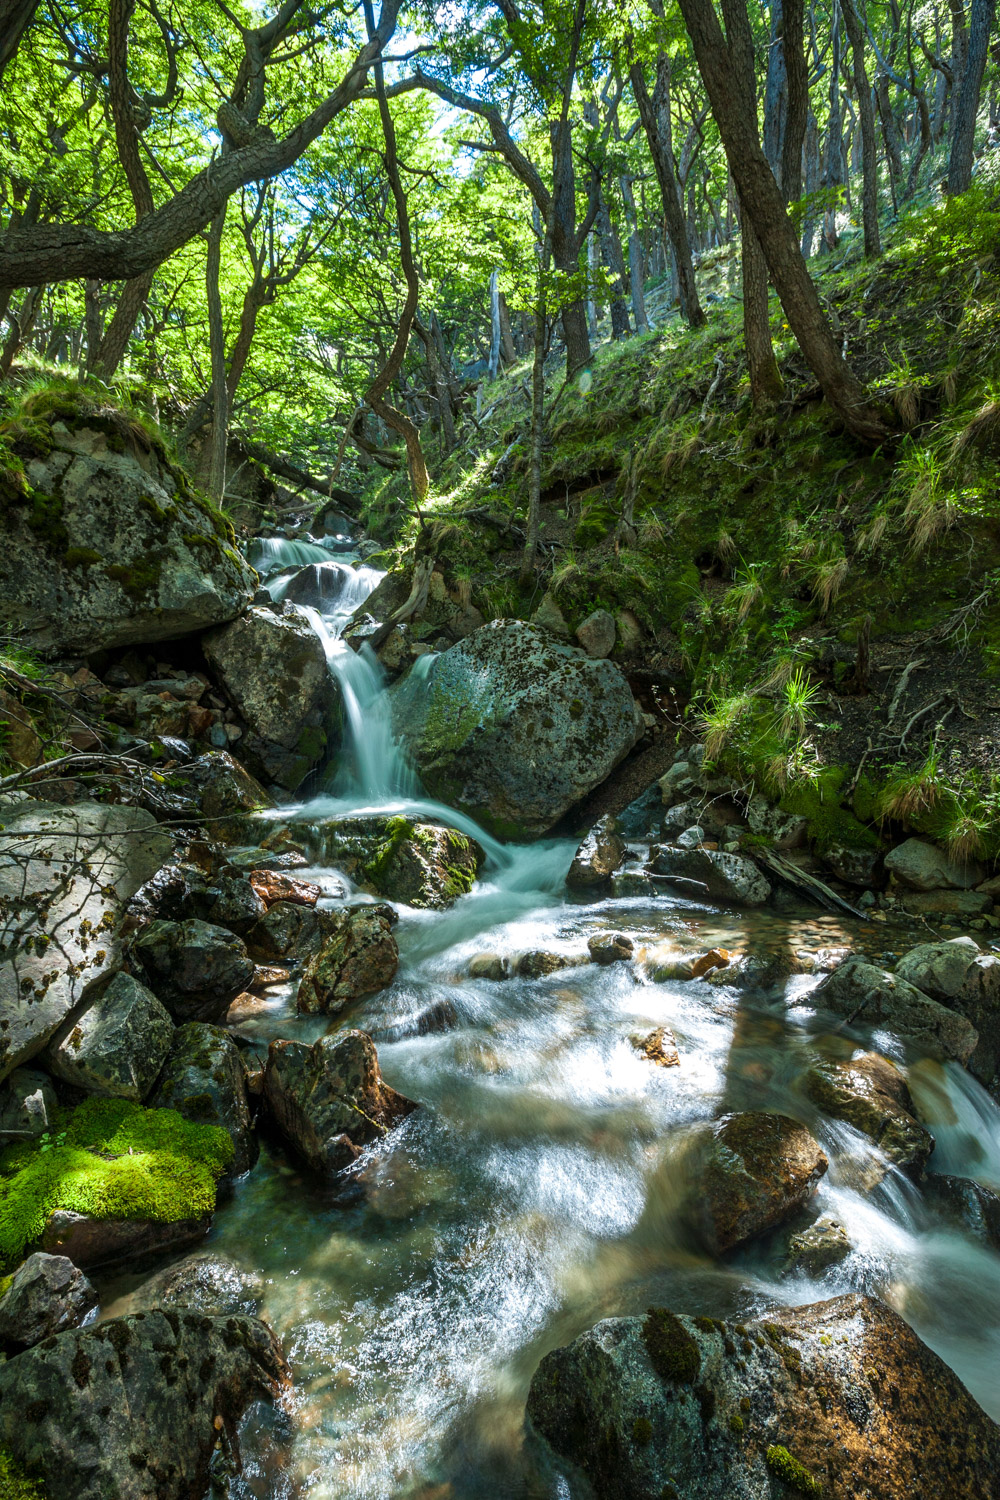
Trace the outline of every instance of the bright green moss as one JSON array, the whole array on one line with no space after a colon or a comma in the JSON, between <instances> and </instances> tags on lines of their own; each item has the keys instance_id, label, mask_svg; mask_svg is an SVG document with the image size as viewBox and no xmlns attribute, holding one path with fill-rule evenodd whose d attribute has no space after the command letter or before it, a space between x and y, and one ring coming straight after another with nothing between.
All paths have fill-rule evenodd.
<instances>
[{"instance_id":1,"label":"bright green moss","mask_svg":"<svg viewBox=\"0 0 1000 1500\"><path fill-rule=\"evenodd\" d=\"M163 1222L202 1217L214 1211L216 1182L232 1162L234 1146L228 1133L216 1127L190 1123L174 1110L147 1109L124 1100L93 1098L61 1117L56 1142L45 1149L37 1143L12 1146L0 1153L0 1267L11 1267L41 1234L48 1216L58 1208L98 1218L148 1219Z\"/></svg>"},{"instance_id":2,"label":"bright green moss","mask_svg":"<svg viewBox=\"0 0 1000 1500\"><path fill-rule=\"evenodd\" d=\"M675 1315L665 1308L650 1308L643 1323L642 1336L651 1363L657 1374L664 1378L680 1383L693 1384L700 1370L701 1357L697 1342Z\"/></svg>"},{"instance_id":3,"label":"bright green moss","mask_svg":"<svg viewBox=\"0 0 1000 1500\"><path fill-rule=\"evenodd\" d=\"M0 1449L0 1500L45 1500L44 1491L36 1481L32 1480L9 1454Z\"/></svg>"},{"instance_id":4,"label":"bright green moss","mask_svg":"<svg viewBox=\"0 0 1000 1500\"><path fill-rule=\"evenodd\" d=\"M822 1487L818 1480L782 1445L773 1445L767 1448L766 1461L768 1468L793 1489L805 1495L817 1496L822 1493Z\"/></svg>"},{"instance_id":5,"label":"bright green moss","mask_svg":"<svg viewBox=\"0 0 1000 1500\"><path fill-rule=\"evenodd\" d=\"M846 767L832 766L824 770L815 782L802 780L789 787L780 804L784 811L804 817L807 821L809 838L820 853L837 844L849 849L872 849L878 847L879 840L874 832L840 804L841 790L849 775Z\"/></svg>"}]
</instances>

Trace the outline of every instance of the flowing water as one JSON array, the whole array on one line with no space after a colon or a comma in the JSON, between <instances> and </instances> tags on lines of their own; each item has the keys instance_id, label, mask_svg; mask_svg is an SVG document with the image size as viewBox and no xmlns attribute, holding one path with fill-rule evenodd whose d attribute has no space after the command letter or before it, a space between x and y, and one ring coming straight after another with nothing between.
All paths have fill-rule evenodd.
<instances>
[{"instance_id":1,"label":"flowing water","mask_svg":"<svg viewBox=\"0 0 1000 1500\"><path fill-rule=\"evenodd\" d=\"M322 1500L466 1500L578 1496L572 1480L550 1468L522 1433L526 1387L541 1355L604 1316L640 1312L653 1302L717 1316L753 1315L780 1302L796 1305L863 1288L889 1301L956 1370L988 1412L1000 1418L1000 1257L934 1219L914 1186L892 1169L873 1190L879 1153L847 1125L817 1119L795 1082L813 1058L851 1052L808 1004L812 978L796 977L785 995L751 1000L703 983L653 983L630 965L571 967L541 980L470 981L468 959L479 950L585 953L587 936L610 925L642 944L808 949L879 940L873 929L852 930L822 914L739 913L676 897L579 902L563 885L574 847L563 840L505 848L444 807L425 800L393 736L377 663L338 641L343 611L313 617L347 705L350 752L331 787L298 813L310 823L351 812L410 810L477 832L488 860L474 891L443 913L400 909L400 971L391 987L350 1012L348 1020L373 1032L386 1080L423 1106L364 1157L361 1191L320 1186L272 1141L216 1218L209 1244L265 1280L264 1313L283 1342L296 1382L290 1416L255 1408L244 1431L244 1473L232 1492L243 1500L302 1495ZM720 1265L692 1249L679 1227L685 1148L694 1127L726 1108L781 1109L811 1123L832 1162L816 1203L844 1223L855 1250L818 1280L780 1278L783 1240L764 1241ZM965 1071L905 1054L894 1038L876 1034L873 1045L911 1066L912 1090L938 1141L934 1166L1000 1189L1000 1110ZM288 987L242 1028L263 1050L272 1036L314 1039L327 1021L296 1016ZM674 1030L682 1065L666 1070L643 1060L628 1038L663 1024ZM458 1024L444 1033L416 1035L416 1017L444 999L453 1004Z\"/></svg>"}]
</instances>

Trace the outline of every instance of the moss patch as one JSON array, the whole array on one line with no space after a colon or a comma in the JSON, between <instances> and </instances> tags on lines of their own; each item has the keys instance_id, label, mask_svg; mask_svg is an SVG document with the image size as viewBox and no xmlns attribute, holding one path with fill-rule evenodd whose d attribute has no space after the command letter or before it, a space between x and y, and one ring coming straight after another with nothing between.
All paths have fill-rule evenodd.
<instances>
[{"instance_id":1,"label":"moss patch","mask_svg":"<svg viewBox=\"0 0 1000 1500\"><path fill-rule=\"evenodd\" d=\"M801 1462L796 1459L786 1448L780 1445L773 1445L767 1448L766 1462L769 1469L791 1488L799 1493L812 1496L819 1496L822 1492L821 1484Z\"/></svg>"},{"instance_id":2,"label":"moss patch","mask_svg":"<svg viewBox=\"0 0 1000 1500\"><path fill-rule=\"evenodd\" d=\"M45 1500L45 1493L38 1482L30 1478L12 1456L0 1449L0 1500Z\"/></svg>"},{"instance_id":3,"label":"moss patch","mask_svg":"<svg viewBox=\"0 0 1000 1500\"><path fill-rule=\"evenodd\" d=\"M50 1214L60 1208L98 1218L146 1219L165 1223L206 1216L214 1210L216 1182L232 1163L234 1148L228 1133L218 1127L190 1123L174 1110L147 1109L123 1100L93 1098L61 1116L54 1142L23 1144L0 1151L0 1267L6 1269L18 1262L28 1246L38 1239Z\"/></svg>"},{"instance_id":4,"label":"moss patch","mask_svg":"<svg viewBox=\"0 0 1000 1500\"><path fill-rule=\"evenodd\" d=\"M651 1365L661 1378L692 1385L700 1372L701 1356L697 1342L675 1315L666 1308L650 1308L642 1326L642 1336Z\"/></svg>"}]
</instances>

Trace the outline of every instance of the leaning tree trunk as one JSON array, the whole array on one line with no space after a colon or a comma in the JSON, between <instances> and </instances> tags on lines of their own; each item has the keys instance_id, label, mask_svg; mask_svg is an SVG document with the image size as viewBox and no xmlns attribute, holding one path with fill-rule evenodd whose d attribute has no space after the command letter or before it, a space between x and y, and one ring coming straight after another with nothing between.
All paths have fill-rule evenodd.
<instances>
[{"instance_id":1,"label":"leaning tree trunk","mask_svg":"<svg viewBox=\"0 0 1000 1500\"><path fill-rule=\"evenodd\" d=\"M975 131L983 76L995 11L995 0L972 0L969 30L965 54L965 63L954 108L947 186L949 194L965 192L971 184Z\"/></svg>"}]
</instances>

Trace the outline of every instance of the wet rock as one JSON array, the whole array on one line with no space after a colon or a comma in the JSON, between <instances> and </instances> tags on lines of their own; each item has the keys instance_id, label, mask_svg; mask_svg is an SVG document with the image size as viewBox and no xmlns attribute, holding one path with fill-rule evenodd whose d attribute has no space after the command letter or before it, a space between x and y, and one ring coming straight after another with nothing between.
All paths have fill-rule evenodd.
<instances>
[{"instance_id":1,"label":"wet rock","mask_svg":"<svg viewBox=\"0 0 1000 1500\"><path fill-rule=\"evenodd\" d=\"M424 784L431 794L471 815L489 831L502 837L536 837L548 831L573 804L600 783L631 749L641 729L641 717L622 672L610 662L593 660L577 649L561 645L535 626L514 620L491 622L436 658L428 676L415 685L407 681L392 690L394 727L407 741Z\"/></svg>"},{"instance_id":2,"label":"wet rock","mask_svg":"<svg viewBox=\"0 0 1000 1500\"><path fill-rule=\"evenodd\" d=\"M364 880L376 891L388 899L418 908L443 909L471 890L484 857L483 850L474 840L455 830L428 823L414 823L404 817L395 817L387 821L363 867Z\"/></svg>"},{"instance_id":3,"label":"wet rock","mask_svg":"<svg viewBox=\"0 0 1000 1500\"><path fill-rule=\"evenodd\" d=\"M70 1019L56 1035L44 1054L47 1068L56 1078L92 1094L142 1101L150 1091L170 1047L175 1029L171 1016L150 991L129 975L121 972L113 976L107 987L83 1012Z\"/></svg>"},{"instance_id":4,"label":"wet rock","mask_svg":"<svg viewBox=\"0 0 1000 1500\"><path fill-rule=\"evenodd\" d=\"M339 1172L354 1162L363 1147L378 1139L418 1106L383 1083L373 1039L361 1031L353 1030L322 1037L310 1047L300 1042L272 1041L264 1076L264 1098L276 1128L313 1170L326 1174Z\"/></svg>"},{"instance_id":5,"label":"wet rock","mask_svg":"<svg viewBox=\"0 0 1000 1500\"><path fill-rule=\"evenodd\" d=\"M266 908L278 901L286 901L305 906L312 907L316 905L320 895L320 887L312 883L294 879L283 871L262 869L252 871L249 878L249 884Z\"/></svg>"},{"instance_id":6,"label":"wet rock","mask_svg":"<svg viewBox=\"0 0 1000 1500\"><path fill-rule=\"evenodd\" d=\"M617 898L643 898L647 900L655 900L663 893L661 884L647 871L634 869L619 872L610 878L610 894Z\"/></svg>"},{"instance_id":7,"label":"wet rock","mask_svg":"<svg viewBox=\"0 0 1000 1500\"><path fill-rule=\"evenodd\" d=\"M993 1086L1000 1069L1000 957L982 952L970 937L962 937L949 941L919 945L904 956L896 967L895 973L932 998L959 1012L977 1029L978 1042L967 1064L971 1072L988 1086Z\"/></svg>"},{"instance_id":8,"label":"wet rock","mask_svg":"<svg viewBox=\"0 0 1000 1500\"><path fill-rule=\"evenodd\" d=\"M966 1019L932 999L902 978L867 962L859 955L851 955L830 974L811 992L810 1001L818 1007L847 1017L853 1022L866 1027L884 1026L900 1035L912 1038L930 1056L940 1059L954 1058L965 1065L974 1051L978 1039L976 1030Z\"/></svg>"},{"instance_id":9,"label":"wet rock","mask_svg":"<svg viewBox=\"0 0 1000 1500\"><path fill-rule=\"evenodd\" d=\"M200 1124L214 1125L226 1130L233 1141L234 1157L229 1176L237 1177L248 1171L257 1160L259 1149L252 1125L247 1095L245 1067L238 1047L229 1034L217 1026L196 1022L190 1022L177 1028L155 1090L149 1101L150 1107L175 1109L186 1118Z\"/></svg>"},{"instance_id":10,"label":"wet rock","mask_svg":"<svg viewBox=\"0 0 1000 1500\"><path fill-rule=\"evenodd\" d=\"M382 989L391 983L398 966L398 948L391 930L396 914L382 904L351 907L336 915L336 927L317 954L309 961L298 987L297 1007L300 1012L336 1014L353 1001Z\"/></svg>"},{"instance_id":11,"label":"wet rock","mask_svg":"<svg viewBox=\"0 0 1000 1500\"><path fill-rule=\"evenodd\" d=\"M398 1021L377 1030L373 1029L373 1039L379 1042L394 1042L411 1037L442 1034L455 1028L459 1020L457 1008L450 999L444 998L430 1004Z\"/></svg>"},{"instance_id":12,"label":"wet rock","mask_svg":"<svg viewBox=\"0 0 1000 1500\"><path fill-rule=\"evenodd\" d=\"M92 1268L124 1261L133 1263L141 1257L158 1255L196 1243L205 1237L211 1225L211 1216L166 1222L143 1219L96 1218L66 1210L57 1210L48 1218L42 1234L42 1248L51 1254L64 1255L80 1267Z\"/></svg>"},{"instance_id":13,"label":"wet rock","mask_svg":"<svg viewBox=\"0 0 1000 1500\"><path fill-rule=\"evenodd\" d=\"M808 1129L789 1117L774 1113L750 1112L727 1115L713 1125L704 1148L705 1154L699 1182L700 1198L697 1208L701 1236L712 1253L723 1253L780 1223L807 1202L828 1166L827 1158Z\"/></svg>"},{"instance_id":14,"label":"wet rock","mask_svg":"<svg viewBox=\"0 0 1000 1500\"><path fill-rule=\"evenodd\" d=\"M924 1199L940 1216L956 1227L960 1228L991 1249L1000 1251L1000 1196L972 1179L943 1174L929 1174L923 1184Z\"/></svg>"},{"instance_id":15,"label":"wet rock","mask_svg":"<svg viewBox=\"0 0 1000 1500\"><path fill-rule=\"evenodd\" d=\"M635 1034L630 1039L633 1046L649 1061L661 1067L671 1067L679 1065L680 1059L675 1038L668 1027L660 1027L646 1034Z\"/></svg>"},{"instance_id":16,"label":"wet rock","mask_svg":"<svg viewBox=\"0 0 1000 1500\"><path fill-rule=\"evenodd\" d=\"M142 1284L131 1300L133 1310L140 1311L155 1308L186 1308L211 1318L237 1314L256 1315L264 1294L263 1278L238 1266L233 1262L213 1251L203 1251L185 1257L157 1273Z\"/></svg>"},{"instance_id":17,"label":"wet rock","mask_svg":"<svg viewBox=\"0 0 1000 1500\"><path fill-rule=\"evenodd\" d=\"M805 1075L804 1084L805 1092L826 1115L846 1121L872 1141L892 1163L917 1175L921 1173L934 1148L934 1136L914 1118L912 1101L903 1075L892 1062L876 1053L864 1053L849 1062L820 1062Z\"/></svg>"},{"instance_id":18,"label":"wet rock","mask_svg":"<svg viewBox=\"0 0 1000 1500\"><path fill-rule=\"evenodd\" d=\"M576 640L591 658L602 659L610 656L614 648L616 637L616 624L613 616L606 610L598 609L585 618L575 631Z\"/></svg>"},{"instance_id":19,"label":"wet rock","mask_svg":"<svg viewBox=\"0 0 1000 1500\"><path fill-rule=\"evenodd\" d=\"M830 870L837 878L854 887L868 890L880 886L880 851L876 848L854 848L833 843L824 850L823 859Z\"/></svg>"},{"instance_id":20,"label":"wet rock","mask_svg":"<svg viewBox=\"0 0 1000 1500\"><path fill-rule=\"evenodd\" d=\"M195 916L216 926L223 927L244 939L265 914L268 907L256 888L248 881L235 874L225 871L212 886L189 896L182 905L181 916Z\"/></svg>"},{"instance_id":21,"label":"wet rock","mask_svg":"<svg viewBox=\"0 0 1000 1500\"><path fill-rule=\"evenodd\" d=\"M706 837L704 829L697 825L692 825L678 835L676 841L677 846L682 849L696 849L705 843Z\"/></svg>"},{"instance_id":22,"label":"wet rock","mask_svg":"<svg viewBox=\"0 0 1000 1500\"><path fill-rule=\"evenodd\" d=\"M193 919L182 922L155 921L137 936L132 945L132 953L157 996L178 1021L220 1020L234 997L244 990L252 978L255 967L242 940L222 927Z\"/></svg>"},{"instance_id":23,"label":"wet rock","mask_svg":"<svg viewBox=\"0 0 1000 1500\"><path fill-rule=\"evenodd\" d=\"M158 446L138 437L125 414L95 415L84 425L45 417L43 449L25 462L28 490L4 505L0 518L0 547L5 558L16 558L17 566L6 568L0 608L0 630L13 630L22 644L47 654L87 655L107 647L172 639L233 619L253 595L256 577L235 548L231 527L199 502L184 476ZM37 526L30 499L31 492L46 497L46 523ZM101 430L117 422L122 430Z\"/></svg>"},{"instance_id":24,"label":"wet rock","mask_svg":"<svg viewBox=\"0 0 1000 1500\"><path fill-rule=\"evenodd\" d=\"M98 1296L88 1279L68 1258L38 1252L29 1256L16 1270L7 1288L0 1297L0 1344L27 1348L50 1336L79 1325L87 1314L98 1305Z\"/></svg>"},{"instance_id":25,"label":"wet rock","mask_svg":"<svg viewBox=\"0 0 1000 1500\"><path fill-rule=\"evenodd\" d=\"M502 981L509 977L510 971L509 961L502 955L490 952L474 955L470 961L468 972L471 979L481 979L497 982Z\"/></svg>"},{"instance_id":26,"label":"wet rock","mask_svg":"<svg viewBox=\"0 0 1000 1500\"><path fill-rule=\"evenodd\" d=\"M925 892L945 889L970 890L983 881L985 872L979 861L972 859L964 861L955 860L937 846L916 838L909 838L892 850L885 858L885 868L905 885L915 890Z\"/></svg>"},{"instance_id":27,"label":"wet rock","mask_svg":"<svg viewBox=\"0 0 1000 1500\"><path fill-rule=\"evenodd\" d=\"M27 1068L14 1069L0 1086L0 1146L33 1139L52 1130L57 1102L49 1075Z\"/></svg>"},{"instance_id":28,"label":"wet rock","mask_svg":"<svg viewBox=\"0 0 1000 1500\"><path fill-rule=\"evenodd\" d=\"M811 1277L818 1277L832 1265L839 1263L851 1253L853 1246L843 1226L830 1215L824 1215L803 1231L791 1236L782 1275L802 1273Z\"/></svg>"},{"instance_id":29,"label":"wet rock","mask_svg":"<svg viewBox=\"0 0 1000 1500\"><path fill-rule=\"evenodd\" d=\"M41 1051L59 1027L88 996L96 980L121 966L120 926L123 906L171 855L171 841L147 812L126 806L79 803L67 806L25 801L2 811L3 838L0 844L0 984L0 1080Z\"/></svg>"},{"instance_id":30,"label":"wet rock","mask_svg":"<svg viewBox=\"0 0 1000 1500\"><path fill-rule=\"evenodd\" d=\"M0 1443L27 1471L38 1475L47 1495L59 1500L189 1500L208 1491L210 1459L218 1437L217 1416L233 1438L242 1413L256 1400L275 1399L288 1384L288 1373L271 1330L257 1319L240 1316L209 1318L199 1314L152 1311L111 1320L95 1327L64 1332L0 1366Z\"/></svg>"},{"instance_id":31,"label":"wet rock","mask_svg":"<svg viewBox=\"0 0 1000 1500\"><path fill-rule=\"evenodd\" d=\"M659 783L654 782L618 815L617 820L618 829L624 839L647 840L657 837L662 825L663 805Z\"/></svg>"},{"instance_id":32,"label":"wet rock","mask_svg":"<svg viewBox=\"0 0 1000 1500\"><path fill-rule=\"evenodd\" d=\"M614 818L607 816L600 819L589 832L578 847L566 878L567 885L576 889L585 889L604 884L619 869L625 859L626 845L618 832Z\"/></svg>"},{"instance_id":33,"label":"wet rock","mask_svg":"<svg viewBox=\"0 0 1000 1500\"><path fill-rule=\"evenodd\" d=\"M592 962L602 966L608 966L612 964L631 960L634 952L634 945L631 939L620 933L604 932L593 935L588 941L588 949Z\"/></svg>"},{"instance_id":34,"label":"wet rock","mask_svg":"<svg viewBox=\"0 0 1000 1500\"><path fill-rule=\"evenodd\" d=\"M542 1360L531 1382L527 1411L530 1424L560 1456L584 1471L596 1495L623 1500L681 1497L685 1500L770 1500L799 1494L872 1500L953 1500L993 1495L1000 1454L1000 1430L976 1404L957 1377L895 1313L874 1299L852 1295L802 1308L783 1308L763 1320L742 1324L651 1309L645 1318L607 1319Z\"/></svg>"},{"instance_id":35,"label":"wet rock","mask_svg":"<svg viewBox=\"0 0 1000 1500\"><path fill-rule=\"evenodd\" d=\"M201 814L212 821L212 834L219 837L240 837L254 813L273 807L273 800L255 778L225 750L218 749L205 752L183 770L184 781L195 787Z\"/></svg>"},{"instance_id":36,"label":"wet rock","mask_svg":"<svg viewBox=\"0 0 1000 1500\"><path fill-rule=\"evenodd\" d=\"M334 914L325 910L307 907L297 903L279 901L270 906L263 917L256 923L247 936L248 949L253 956L267 960L284 959L303 960L318 952L326 938L336 930L337 922Z\"/></svg>"},{"instance_id":37,"label":"wet rock","mask_svg":"<svg viewBox=\"0 0 1000 1500\"><path fill-rule=\"evenodd\" d=\"M670 847L657 849L652 860L653 870L677 886L682 893L694 899L710 898L750 907L765 905L771 894L771 886L752 861L743 856L717 851Z\"/></svg>"},{"instance_id":38,"label":"wet rock","mask_svg":"<svg viewBox=\"0 0 1000 1500\"><path fill-rule=\"evenodd\" d=\"M253 772L293 792L324 753L331 735L337 732L339 699L327 665L324 648L304 612L289 604L279 615L267 609L251 608L231 624L202 637L205 654L251 732L241 741L241 752Z\"/></svg>"},{"instance_id":39,"label":"wet rock","mask_svg":"<svg viewBox=\"0 0 1000 1500\"><path fill-rule=\"evenodd\" d=\"M531 979L537 979L574 965L574 961L570 955L553 953L543 950L532 950L516 956L513 965L513 971L516 976Z\"/></svg>"}]
</instances>

